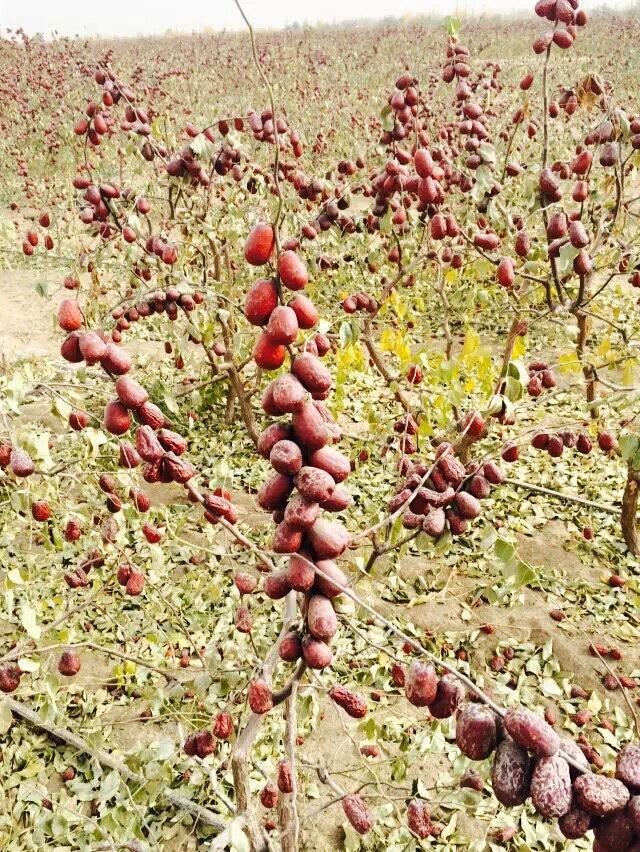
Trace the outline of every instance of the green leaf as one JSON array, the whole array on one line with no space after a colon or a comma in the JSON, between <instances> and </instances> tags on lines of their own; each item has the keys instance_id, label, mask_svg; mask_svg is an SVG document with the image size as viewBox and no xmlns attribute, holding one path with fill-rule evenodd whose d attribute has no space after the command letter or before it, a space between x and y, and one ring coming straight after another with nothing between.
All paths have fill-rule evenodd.
<instances>
[{"instance_id":1,"label":"green leaf","mask_svg":"<svg viewBox=\"0 0 640 852\"><path fill-rule=\"evenodd\" d=\"M631 127L629 119L625 111L621 109L616 110L616 116L620 124L620 127L625 138L628 138L631 132Z\"/></svg>"},{"instance_id":2,"label":"green leaf","mask_svg":"<svg viewBox=\"0 0 640 852\"><path fill-rule=\"evenodd\" d=\"M163 761L167 760L175 755L175 743L171 740L162 740L160 742L155 750L155 759L159 761Z\"/></svg>"},{"instance_id":3,"label":"green leaf","mask_svg":"<svg viewBox=\"0 0 640 852\"><path fill-rule=\"evenodd\" d=\"M72 410L72 406L65 400L55 397L52 403L52 412L58 415L62 420L67 420Z\"/></svg>"},{"instance_id":4,"label":"green leaf","mask_svg":"<svg viewBox=\"0 0 640 852\"><path fill-rule=\"evenodd\" d=\"M101 801L105 802L112 798L118 792L120 785L120 776L114 769L103 778L100 788L99 797Z\"/></svg>"},{"instance_id":5,"label":"green leaf","mask_svg":"<svg viewBox=\"0 0 640 852\"><path fill-rule=\"evenodd\" d=\"M164 551L162 547L158 544L149 544L149 549L151 553L151 562L154 570L159 571L163 567L165 559L164 558Z\"/></svg>"},{"instance_id":6,"label":"green leaf","mask_svg":"<svg viewBox=\"0 0 640 852\"><path fill-rule=\"evenodd\" d=\"M519 559L515 572L515 583L517 587L529 586L538 582L538 576L535 570L527 563Z\"/></svg>"},{"instance_id":7,"label":"green leaf","mask_svg":"<svg viewBox=\"0 0 640 852\"><path fill-rule=\"evenodd\" d=\"M516 548L513 544L503 539L498 538L494 546L494 555L505 565L505 574L510 577L516 588L527 586L538 582L538 576L533 567L519 558Z\"/></svg>"},{"instance_id":8,"label":"green leaf","mask_svg":"<svg viewBox=\"0 0 640 852\"><path fill-rule=\"evenodd\" d=\"M475 183L471 192L473 199L478 203L483 200L485 195L493 185L494 181L494 176L492 171L488 165L480 165L475 172ZM493 268L492 263L490 268Z\"/></svg>"},{"instance_id":9,"label":"green leaf","mask_svg":"<svg viewBox=\"0 0 640 852\"><path fill-rule=\"evenodd\" d=\"M394 118L391 107L388 103L382 110L380 116L382 120L383 129L386 131L391 131L394 126Z\"/></svg>"},{"instance_id":10,"label":"green leaf","mask_svg":"<svg viewBox=\"0 0 640 852\"><path fill-rule=\"evenodd\" d=\"M616 735L605 728L599 728L598 732L606 744L615 749L619 749L619 741Z\"/></svg>"},{"instance_id":11,"label":"green leaf","mask_svg":"<svg viewBox=\"0 0 640 852\"><path fill-rule=\"evenodd\" d=\"M179 407L175 398L171 392L166 392L163 398L163 401L167 409L173 414L179 414Z\"/></svg>"},{"instance_id":12,"label":"green leaf","mask_svg":"<svg viewBox=\"0 0 640 852\"><path fill-rule=\"evenodd\" d=\"M502 395L493 395L490 399L485 412L487 416L494 416L503 412L504 401Z\"/></svg>"},{"instance_id":13,"label":"green leaf","mask_svg":"<svg viewBox=\"0 0 640 852\"><path fill-rule=\"evenodd\" d=\"M460 29L461 23L459 19L455 16L447 16L443 22L443 26L446 32L452 37L456 36Z\"/></svg>"},{"instance_id":14,"label":"green leaf","mask_svg":"<svg viewBox=\"0 0 640 852\"><path fill-rule=\"evenodd\" d=\"M40 280L35 283L34 288L36 292L40 297L45 298L49 297L49 292L47 282L43 280Z\"/></svg>"},{"instance_id":15,"label":"green leaf","mask_svg":"<svg viewBox=\"0 0 640 852\"><path fill-rule=\"evenodd\" d=\"M572 268L573 261L578 253L578 249L574 248L571 243L567 243L561 247L559 251L559 256L557 260L557 268L560 275L566 275Z\"/></svg>"},{"instance_id":16,"label":"green leaf","mask_svg":"<svg viewBox=\"0 0 640 852\"><path fill-rule=\"evenodd\" d=\"M104 433L100 430L92 427L89 427L84 430L84 434L88 441L91 447L92 456L95 457L98 455L100 447L106 443L107 439Z\"/></svg>"},{"instance_id":17,"label":"green leaf","mask_svg":"<svg viewBox=\"0 0 640 852\"><path fill-rule=\"evenodd\" d=\"M452 535L448 527L447 528L440 537L437 541L434 548L434 553L439 556L447 552L453 540Z\"/></svg>"},{"instance_id":18,"label":"green leaf","mask_svg":"<svg viewBox=\"0 0 640 852\"><path fill-rule=\"evenodd\" d=\"M0 398L8 404L8 408L18 414L20 414L20 406L25 398L26 387L23 376L16 374L4 386L2 394L0 394Z\"/></svg>"},{"instance_id":19,"label":"green leaf","mask_svg":"<svg viewBox=\"0 0 640 852\"><path fill-rule=\"evenodd\" d=\"M356 609L355 602L350 597L345 594L340 594L332 599L332 603L335 610L338 614L347 615L355 614Z\"/></svg>"},{"instance_id":20,"label":"green leaf","mask_svg":"<svg viewBox=\"0 0 640 852\"><path fill-rule=\"evenodd\" d=\"M636 455L639 445L639 437L631 433L627 433L620 436L619 441L620 452L623 460L628 461Z\"/></svg>"},{"instance_id":21,"label":"green leaf","mask_svg":"<svg viewBox=\"0 0 640 852\"><path fill-rule=\"evenodd\" d=\"M37 622L35 610L30 605L24 605L22 610L21 619L22 626L31 638L38 640L41 635L41 629Z\"/></svg>"},{"instance_id":22,"label":"green leaf","mask_svg":"<svg viewBox=\"0 0 640 852\"><path fill-rule=\"evenodd\" d=\"M480 549L485 552L495 545L497 538L497 532L494 526L490 526L484 535L480 543Z\"/></svg>"},{"instance_id":23,"label":"green leaf","mask_svg":"<svg viewBox=\"0 0 640 852\"><path fill-rule=\"evenodd\" d=\"M482 142L478 148L478 153L486 163L495 166L496 162L496 152L494 146L486 142Z\"/></svg>"},{"instance_id":24,"label":"green leaf","mask_svg":"<svg viewBox=\"0 0 640 852\"><path fill-rule=\"evenodd\" d=\"M392 220L391 222L393 212L391 206L387 211L380 221L380 233L387 233L391 232L392 226Z\"/></svg>"},{"instance_id":25,"label":"green leaf","mask_svg":"<svg viewBox=\"0 0 640 852\"><path fill-rule=\"evenodd\" d=\"M495 543L494 550L496 557L506 565L511 563L516 554L516 550L515 545L499 537Z\"/></svg>"},{"instance_id":26,"label":"green leaf","mask_svg":"<svg viewBox=\"0 0 640 852\"><path fill-rule=\"evenodd\" d=\"M587 709L595 714L599 713L602 708L602 702L597 693L598 692L593 691L590 697L587 702Z\"/></svg>"},{"instance_id":27,"label":"green leaf","mask_svg":"<svg viewBox=\"0 0 640 852\"><path fill-rule=\"evenodd\" d=\"M515 359L510 361L507 368L507 375L512 377L522 384L527 384L529 380L529 373L525 364L520 360Z\"/></svg>"},{"instance_id":28,"label":"green leaf","mask_svg":"<svg viewBox=\"0 0 640 852\"><path fill-rule=\"evenodd\" d=\"M189 146L195 155L200 156L205 155L207 152L210 144L204 134L198 134L189 144Z\"/></svg>"},{"instance_id":29,"label":"green leaf","mask_svg":"<svg viewBox=\"0 0 640 852\"><path fill-rule=\"evenodd\" d=\"M407 764L404 758L398 757L393 761L392 765L392 769L391 776L394 781L402 781L406 777L407 773Z\"/></svg>"},{"instance_id":30,"label":"green leaf","mask_svg":"<svg viewBox=\"0 0 640 852\"><path fill-rule=\"evenodd\" d=\"M250 852L250 847L248 839L242 829L237 823L233 822L230 827L229 834L231 848L237 852Z\"/></svg>"},{"instance_id":31,"label":"green leaf","mask_svg":"<svg viewBox=\"0 0 640 852\"><path fill-rule=\"evenodd\" d=\"M340 343L342 348L345 348L352 340L351 329L351 325L348 321L344 321L341 325L339 331L339 337Z\"/></svg>"},{"instance_id":32,"label":"green leaf","mask_svg":"<svg viewBox=\"0 0 640 852\"><path fill-rule=\"evenodd\" d=\"M375 740L377 732L377 727L375 719L371 715L367 720L367 721L360 724L359 727L366 739L371 740Z\"/></svg>"},{"instance_id":33,"label":"green leaf","mask_svg":"<svg viewBox=\"0 0 640 852\"><path fill-rule=\"evenodd\" d=\"M540 684L540 689L545 696L559 698L563 696L563 693L561 688L552 677L544 677Z\"/></svg>"},{"instance_id":34,"label":"green leaf","mask_svg":"<svg viewBox=\"0 0 640 852\"><path fill-rule=\"evenodd\" d=\"M3 700L0 704L0 735L6 734L10 727L13 720L11 711L7 703Z\"/></svg>"},{"instance_id":35,"label":"green leaf","mask_svg":"<svg viewBox=\"0 0 640 852\"><path fill-rule=\"evenodd\" d=\"M523 391L523 384L512 376L507 376L505 383L505 397L511 402L517 402L522 397Z\"/></svg>"}]
</instances>

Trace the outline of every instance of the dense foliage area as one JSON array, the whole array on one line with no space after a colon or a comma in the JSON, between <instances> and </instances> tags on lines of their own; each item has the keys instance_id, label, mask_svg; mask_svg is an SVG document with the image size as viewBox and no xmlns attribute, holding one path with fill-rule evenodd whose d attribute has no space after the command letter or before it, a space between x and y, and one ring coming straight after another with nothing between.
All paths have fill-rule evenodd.
<instances>
[{"instance_id":1,"label":"dense foliage area","mask_svg":"<svg viewBox=\"0 0 640 852\"><path fill-rule=\"evenodd\" d=\"M21 330L27 351L10 351L0 373L0 690L0 837L2 849L469 849L637 851L640 846L640 750L636 690L640 682L637 502L640 465L637 290L640 286L640 105L636 91L639 26L631 19L588 19L575 0L540 0L527 21L317 31L100 42L46 41L16 33L1 41L0 256L7 330Z\"/></svg>"}]
</instances>

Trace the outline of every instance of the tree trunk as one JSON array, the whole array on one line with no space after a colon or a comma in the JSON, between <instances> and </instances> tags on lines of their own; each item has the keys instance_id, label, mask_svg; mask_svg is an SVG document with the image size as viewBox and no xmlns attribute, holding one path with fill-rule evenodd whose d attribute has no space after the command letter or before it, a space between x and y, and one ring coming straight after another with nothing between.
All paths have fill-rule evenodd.
<instances>
[{"instance_id":1,"label":"tree trunk","mask_svg":"<svg viewBox=\"0 0 640 852\"><path fill-rule=\"evenodd\" d=\"M506 377L508 367L511 360L516 339L517 339L521 320L517 317L514 317L509 330L503 354L501 367L495 393L500 394L503 379Z\"/></svg>"},{"instance_id":2,"label":"tree trunk","mask_svg":"<svg viewBox=\"0 0 640 852\"><path fill-rule=\"evenodd\" d=\"M250 401L243 386L242 380L234 363L231 362L229 368L229 374L231 385L240 408L241 413L248 433L255 446L258 444L259 435Z\"/></svg>"},{"instance_id":3,"label":"tree trunk","mask_svg":"<svg viewBox=\"0 0 640 852\"><path fill-rule=\"evenodd\" d=\"M592 365L584 363L586 343L590 328L589 317L579 309L590 299L593 273L591 272L581 277L579 292L574 306L578 327L578 335L576 343L576 350L578 359L581 365L586 384L586 398L588 403L592 404L596 397L596 377ZM598 407L591 405L590 412L592 419L598 419Z\"/></svg>"},{"instance_id":4,"label":"tree trunk","mask_svg":"<svg viewBox=\"0 0 640 852\"><path fill-rule=\"evenodd\" d=\"M231 765L234 782L234 787L237 815L246 818L245 832L249 841L251 852L263 852L267 848L261 827L251 807L252 798L250 789L249 770L249 753L262 723L263 717L252 714L246 726L238 738L231 759Z\"/></svg>"},{"instance_id":5,"label":"tree trunk","mask_svg":"<svg viewBox=\"0 0 640 852\"><path fill-rule=\"evenodd\" d=\"M224 420L225 425L232 425L235 411L235 396L236 398L235 390L231 382L228 386Z\"/></svg>"},{"instance_id":6,"label":"tree trunk","mask_svg":"<svg viewBox=\"0 0 640 852\"><path fill-rule=\"evenodd\" d=\"M629 465L627 479L622 501L621 523L624 540L630 552L636 556L640 556L640 541L636 522L639 486L640 474Z\"/></svg>"},{"instance_id":7,"label":"tree trunk","mask_svg":"<svg viewBox=\"0 0 640 852\"><path fill-rule=\"evenodd\" d=\"M586 399L589 404L593 403L595 399L595 378L592 367L588 364L583 364L585 346L589 330L589 323L587 315L583 313L578 313L577 317L578 329L578 336L576 346L578 358L582 366L583 373L586 383ZM598 407L591 405L590 412L592 419L597 419L598 415Z\"/></svg>"}]
</instances>

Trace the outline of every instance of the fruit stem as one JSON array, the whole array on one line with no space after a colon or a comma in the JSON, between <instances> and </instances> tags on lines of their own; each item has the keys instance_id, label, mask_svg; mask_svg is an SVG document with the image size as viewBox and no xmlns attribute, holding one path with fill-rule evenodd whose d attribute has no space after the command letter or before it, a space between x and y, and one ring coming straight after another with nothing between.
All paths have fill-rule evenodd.
<instances>
[{"instance_id":1,"label":"fruit stem","mask_svg":"<svg viewBox=\"0 0 640 852\"><path fill-rule=\"evenodd\" d=\"M548 71L551 49L553 42L551 42L547 48L543 69L543 150L542 169L547 168L549 141L548 90ZM555 257L550 254L549 259L557 294L559 299L562 297L562 286L559 279ZM541 192L541 202L545 231L548 235L548 218L547 209ZM550 310L553 308L550 290L548 283L545 286L546 291L547 303ZM549 239L547 235L547 243Z\"/></svg>"},{"instance_id":2,"label":"fruit stem","mask_svg":"<svg viewBox=\"0 0 640 852\"><path fill-rule=\"evenodd\" d=\"M273 90L269 80L258 57L254 30L241 5L239 0L234 1L249 31L254 63L264 84L268 94L272 117L275 149L273 170L274 180L278 202L273 225L277 256L281 253L279 226L283 205L283 199L279 179L279 159L280 147Z\"/></svg>"},{"instance_id":3,"label":"fruit stem","mask_svg":"<svg viewBox=\"0 0 640 852\"><path fill-rule=\"evenodd\" d=\"M543 156L542 167L546 168L548 160L548 146L549 140L548 117L548 69L550 58L552 42L547 47L543 69L543 76L542 80L543 88Z\"/></svg>"}]
</instances>

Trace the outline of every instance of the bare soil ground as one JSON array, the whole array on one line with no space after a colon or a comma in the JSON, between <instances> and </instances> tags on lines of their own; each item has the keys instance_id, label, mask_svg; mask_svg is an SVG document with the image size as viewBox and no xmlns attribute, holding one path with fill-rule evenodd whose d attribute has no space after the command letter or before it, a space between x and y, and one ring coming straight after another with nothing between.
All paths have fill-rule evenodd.
<instances>
[{"instance_id":1,"label":"bare soil ground","mask_svg":"<svg viewBox=\"0 0 640 852\"><path fill-rule=\"evenodd\" d=\"M3 330L0 339L0 360L12 361L24 357L55 357L59 352L59 342L53 328L53 313L51 301L36 294L34 274L26 271L0 270L0 291L7 307L3 312ZM64 297L62 290L57 301Z\"/></svg>"}]
</instances>

